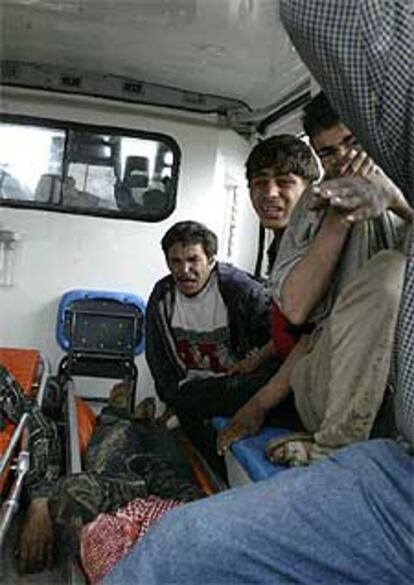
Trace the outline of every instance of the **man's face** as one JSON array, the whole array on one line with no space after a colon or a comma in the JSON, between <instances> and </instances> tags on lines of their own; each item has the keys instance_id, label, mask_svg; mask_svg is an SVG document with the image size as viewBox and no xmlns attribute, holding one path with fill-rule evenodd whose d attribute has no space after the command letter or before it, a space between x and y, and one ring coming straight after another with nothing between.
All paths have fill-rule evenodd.
<instances>
[{"instance_id":1,"label":"man's face","mask_svg":"<svg viewBox=\"0 0 414 585\"><path fill-rule=\"evenodd\" d=\"M324 179L329 179L336 178L341 176L341 171L361 150L352 132L343 123L338 123L326 129L322 130L312 137L312 144L321 161L325 171Z\"/></svg>"},{"instance_id":2,"label":"man's face","mask_svg":"<svg viewBox=\"0 0 414 585\"><path fill-rule=\"evenodd\" d=\"M215 263L215 258L208 258L201 243L191 245L187 245L177 242L170 247L167 254L167 263L178 289L186 296L193 296L202 290L208 280Z\"/></svg>"},{"instance_id":3,"label":"man's face","mask_svg":"<svg viewBox=\"0 0 414 585\"><path fill-rule=\"evenodd\" d=\"M307 182L302 178L291 173L287 174L275 174L274 168L268 167L261 170L257 175L250 179L249 185L251 201L263 227L271 229L275 231L284 228L288 223L293 209L304 190L307 186Z\"/></svg>"}]
</instances>

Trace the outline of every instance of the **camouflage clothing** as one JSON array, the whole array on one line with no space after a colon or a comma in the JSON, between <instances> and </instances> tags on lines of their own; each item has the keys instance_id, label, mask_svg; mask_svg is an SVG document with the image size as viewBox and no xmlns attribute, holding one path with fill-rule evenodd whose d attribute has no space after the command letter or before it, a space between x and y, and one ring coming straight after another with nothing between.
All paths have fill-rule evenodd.
<instances>
[{"instance_id":1,"label":"camouflage clothing","mask_svg":"<svg viewBox=\"0 0 414 585\"><path fill-rule=\"evenodd\" d=\"M193 479L191 471L180 451L175 434L165 428L136 421L118 419L107 415L103 415L90 442L85 459L85 472L64 477L59 482L56 490L50 498L50 509L56 523L78 527L93 520L99 513L110 512L115 510L133 499L153 494L165 498L171 498L185 502L198 499L204 495ZM106 413L111 409L105 409Z\"/></svg>"},{"instance_id":2,"label":"camouflage clothing","mask_svg":"<svg viewBox=\"0 0 414 585\"><path fill-rule=\"evenodd\" d=\"M195 500L205 495L195 482L191 468L181 451L179 431L170 431L155 422L154 399L146 399L136 407L132 420L128 415L122 395L122 385L117 385L111 394L109 407L104 408L89 443L84 459L84 472L61 477L64 469L63 437L59 437L58 429L60 425L53 420L61 417L64 395L62 388L55 378L48 382L43 405L43 413L37 408L32 409L32 415L28 426L29 432L30 470L25 482L30 498L48 497L52 519L64 530L65 536L72 545L76 541L77 529L97 517L99 513L111 512L136 498L142 498L151 494L184 502ZM24 400L19 401L20 394L17 390L12 394L15 398L13 404L24 404ZM7 406L11 409L9 399Z\"/></svg>"},{"instance_id":3,"label":"camouflage clothing","mask_svg":"<svg viewBox=\"0 0 414 585\"><path fill-rule=\"evenodd\" d=\"M112 416L102 415L89 444L85 458L85 472L62 477L49 499L49 509L54 522L58 526L69 554L76 553L79 549L79 537L82 526L92 521L101 513L113 512L136 498L143 498L151 494L184 502L201 498L205 495L192 478L192 473L181 452L175 434L165 428L138 421L121 419ZM104 409L107 413L112 409Z\"/></svg>"},{"instance_id":4,"label":"camouflage clothing","mask_svg":"<svg viewBox=\"0 0 414 585\"><path fill-rule=\"evenodd\" d=\"M57 425L42 411L34 398L25 395L19 383L4 365L0 364L0 432L5 422L9 421L17 425L24 414L29 414L26 426L28 433L30 460L29 469L25 480L31 497L46 497L55 486L61 472L62 455L58 433ZM50 381L46 394L54 387L55 382Z\"/></svg>"},{"instance_id":5,"label":"camouflage clothing","mask_svg":"<svg viewBox=\"0 0 414 585\"><path fill-rule=\"evenodd\" d=\"M47 419L38 411L32 415L28 425L29 435L29 445L30 461L29 470L26 476L25 480L28 491L31 498L47 497L56 487L56 483L62 471L62 463L63 457L60 440L56 423Z\"/></svg>"}]
</instances>

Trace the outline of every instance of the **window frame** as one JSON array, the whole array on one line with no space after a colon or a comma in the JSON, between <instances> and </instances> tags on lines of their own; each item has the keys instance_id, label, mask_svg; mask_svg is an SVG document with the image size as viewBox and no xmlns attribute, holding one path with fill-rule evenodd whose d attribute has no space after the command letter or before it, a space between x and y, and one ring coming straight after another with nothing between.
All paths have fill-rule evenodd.
<instances>
[{"instance_id":1,"label":"window frame","mask_svg":"<svg viewBox=\"0 0 414 585\"><path fill-rule=\"evenodd\" d=\"M169 217L176 209L178 185L181 163L181 150L179 144L173 137L163 133L138 129L132 129L121 126L90 124L57 119L0 112L0 123L11 124L67 131L83 131L87 133L106 134L116 135L121 137L148 140L154 140L166 144L172 151L175 163L172 167L170 186L170 191L167 195L169 204L164 212L155 217L153 213L143 213L138 217L120 210L100 208L78 208L43 202L22 200L0 199L0 207L5 207L17 209L26 209L76 215L154 223L162 221ZM65 140L65 154L67 140Z\"/></svg>"}]
</instances>

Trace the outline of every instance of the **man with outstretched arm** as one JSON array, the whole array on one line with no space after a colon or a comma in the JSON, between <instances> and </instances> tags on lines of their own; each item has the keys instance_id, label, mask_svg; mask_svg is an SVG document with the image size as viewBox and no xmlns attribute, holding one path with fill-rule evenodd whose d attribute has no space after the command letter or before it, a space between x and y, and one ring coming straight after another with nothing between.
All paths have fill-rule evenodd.
<instances>
[{"instance_id":1,"label":"man with outstretched arm","mask_svg":"<svg viewBox=\"0 0 414 585\"><path fill-rule=\"evenodd\" d=\"M318 181L320 173L316 159L308 145L297 137L289 135L274 135L258 143L251 151L246 161L246 175L252 205L263 227L272 231L273 237L268 253L268 271L271 272L277 256L282 237L288 225L294 209L307 187ZM275 303L272 301L272 339L264 347L234 367L252 370L262 359L275 357L283 363L278 370L254 396L236 412L229 423L218 435L218 451L223 454L231 443L247 435L256 433L267 418L267 423L295 430L304 430L294 406L289 384L289 373L297 355L303 351L303 343L294 349L293 355L290 354L298 339L298 334L283 316Z\"/></svg>"},{"instance_id":2,"label":"man with outstretched arm","mask_svg":"<svg viewBox=\"0 0 414 585\"><path fill-rule=\"evenodd\" d=\"M274 451L266 451L271 458L283 463L304 463L352 441L367 437L372 433L374 422L384 398L395 322L390 315L396 313L402 281L403 256L397 252L389 253L395 260L391 263L386 262L385 274L380 258L375 261L372 274L368 276L369 259L382 250L399 248L403 239L406 222L411 222L412 212L399 190L378 168L358 144L353 134L341 121L324 94L320 92L305 109L304 128L324 167L324 181L321 186L305 191L294 210L281 242L272 277L276 300L291 323L304 332L312 332L312 336L302 335L301 341L281 369L237 414L230 427L238 426L238 435L230 429L219 438L219 450L224 451L233 439L258 430L266 415L292 387L300 417L306 429L315 435L299 445L295 437L283 439L284 447L277 440ZM339 211L339 203L328 200L326 190L335 178L341 178L341 189L353 188L353 177L362 177L365 183L356 186L345 202L355 207ZM382 414L374 432L386 432ZM353 280L362 266L365 273L359 284ZM372 184L375 188L375 198L368 192ZM374 323L370 326L367 320L371 314ZM352 286L352 291L346 293L346 285ZM242 428L239 421L247 420ZM376 185L384 187L377 192ZM344 300L339 295L344 290Z\"/></svg>"}]
</instances>

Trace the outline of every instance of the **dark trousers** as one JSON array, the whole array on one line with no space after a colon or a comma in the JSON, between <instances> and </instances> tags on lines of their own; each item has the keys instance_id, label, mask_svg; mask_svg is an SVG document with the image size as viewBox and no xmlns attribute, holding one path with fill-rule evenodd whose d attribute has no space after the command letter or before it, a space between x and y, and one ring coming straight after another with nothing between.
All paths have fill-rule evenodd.
<instances>
[{"instance_id":1,"label":"dark trousers","mask_svg":"<svg viewBox=\"0 0 414 585\"><path fill-rule=\"evenodd\" d=\"M190 380L181 386L178 395L175 405L175 410L184 431L188 437L204 456L212 468L223 477L225 477L225 467L223 459L217 454L216 445L217 434L211 423L211 418L215 416L233 416L259 389L263 387L276 372L282 363L273 360L251 374L216 377ZM295 410L293 396L289 396L269 414L269 424L295 430L303 427Z\"/></svg>"}]
</instances>

